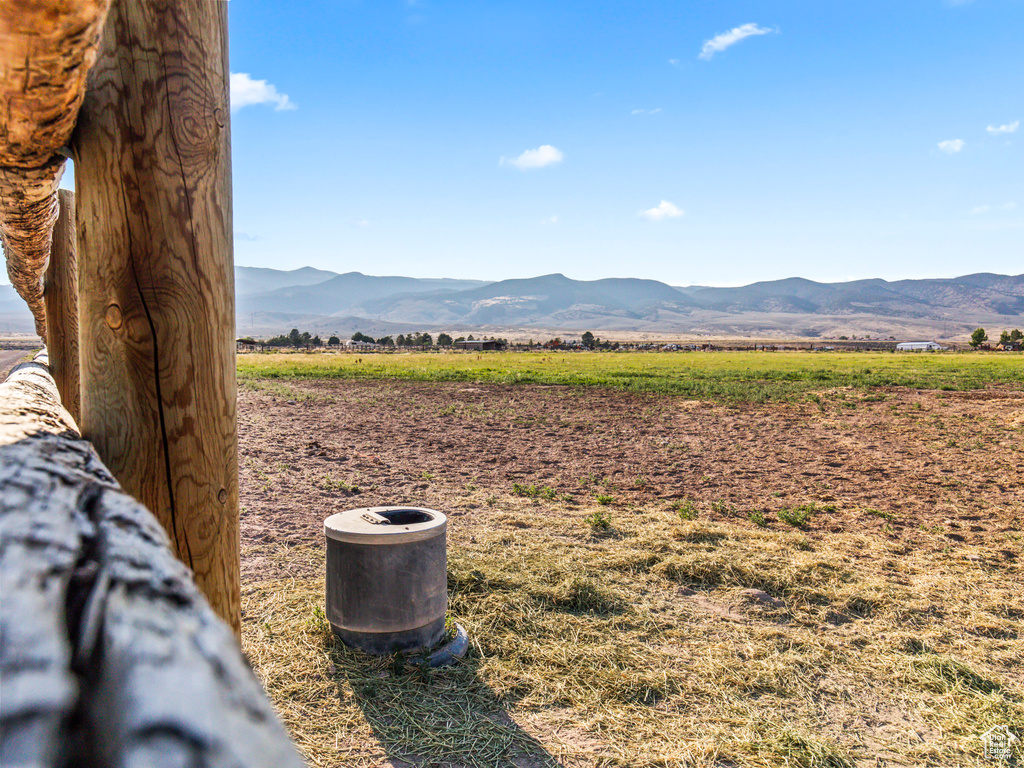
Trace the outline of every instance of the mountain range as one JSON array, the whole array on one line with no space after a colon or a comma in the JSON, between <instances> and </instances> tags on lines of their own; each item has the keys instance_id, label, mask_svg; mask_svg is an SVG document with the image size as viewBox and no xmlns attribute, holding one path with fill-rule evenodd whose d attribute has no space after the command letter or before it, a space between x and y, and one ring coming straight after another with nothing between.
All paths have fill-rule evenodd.
<instances>
[{"instance_id":1,"label":"mountain range","mask_svg":"<svg viewBox=\"0 0 1024 768\"><path fill-rule=\"evenodd\" d=\"M34 332L34 322L32 316L25 303L16 292L12 285L0 285L0 334L13 333L20 334Z\"/></svg>"},{"instance_id":2,"label":"mountain range","mask_svg":"<svg viewBox=\"0 0 1024 768\"><path fill-rule=\"evenodd\" d=\"M359 272L338 273L306 267L288 271L236 266L236 328L238 335L273 336L295 327L315 333L348 336L358 330L373 336L413 332L485 332L497 335L532 337L579 334L585 330L614 335L684 338L698 336L784 338L812 338L845 335L953 340L964 337L979 325L995 331L1024 326L1024 277L979 273L955 278L889 281L874 279L825 284L797 277L736 287L673 286L655 280L624 278L577 281L560 274L499 281L368 276ZM10 285L0 285L0 331L32 332L31 316Z\"/></svg>"},{"instance_id":3,"label":"mountain range","mask_svg":"<svg viewBox=\"0 0 1024 768\"><path fill-rule=\"evenodd\" d=\"M676 287L654 280L623 278L577 281L560 274L492 282L467 280L369 276L358 272L337 274L305 269L286 272L237 267L238 331L257 334L299 325L314 332L398 333L413 330L545 331L570 333L584 330L666 335L773 336L831 337L843 334L953 338L965 335L979 325L1016 327L1024 325L1024 277L980 273L956 278L889 281L874 279L824 284L798 277L725 288L702 286ZM326 279L312 283L313 273Z\"/></svg>"}]
</instances>

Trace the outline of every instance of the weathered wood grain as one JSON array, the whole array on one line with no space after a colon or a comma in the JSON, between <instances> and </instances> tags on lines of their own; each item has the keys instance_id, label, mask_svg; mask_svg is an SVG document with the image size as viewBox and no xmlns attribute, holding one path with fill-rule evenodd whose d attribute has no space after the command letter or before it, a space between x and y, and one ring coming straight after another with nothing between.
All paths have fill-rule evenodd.
<instances>
[{"instance_id":1,"label":"weathered wood grain","mask_svg":"<svg viewBox=\"0 0 1024 768\"><path fill-rule=\"evenodd\" d=\"M28 447L39 427L36 417L53 433L71 429L71 424L54 404L57 390L44 380L37 383L25 377L25 365L14 374L14 383L0 385L0 596L0 765L56 765L68 735L65 723L77 705L79 687L71 668L72 650L65 623L68 586L83 546L83 535L91 526L76 504L57 505L48 515L38 516L38 510L67 489L59 473L50 472L41 461L51 446L37 439Z\"/></svg>"},{"instance_id":2,"label":"weathered wood grain","mask_svg":"<svg viewBox=\"0 0 1024 768\"><path fill-rule=\"evenodd\" d=\"M50 233L58 211L55 194L64 166L64 158L56 154L68 142L85 89L87 72L95 58L99 36L110 0L5 0L0 8L0 238L6 255L9 278L36 316L37 333L46 338L41 279L50 249Z\"/></svg>"},{"instance_id":3,"label":"weathered wood grain","mask_svg":"<svg viewBox=\"0 0 1024 768\"><path fill-rule=\"evenodd\" d=\"M217 618L192 581L186 567L169 551L166 533L148 511L122 491L88 443L77 436L72 418L61 406L44 358L18 367L0 388L0 647L0 766L182 766L296 768L302 765L269 703L238 649L231 629Z\"/></svg>"},{"instance_id":4,"label":"weathered wood grain","mask_svg":"<svg viewBox=\"0 0 1024 768\"><path fill-rule=\"evenodd\" d=\"M74 192L62 189L58 191L59 213L53 234L50 258L44 281L44 298L47 326L46 344L49 355L49 367L60 393L61 402L76 421L80 418L79 348L78 339L78 273L74 210Z\"/></svg>"},{"instance_id":5,"label":"weathered wood grain","mask_svg":"<svg viewBox=\"0 0 1024 768\"><path fill-rule=\"evenodd\" d=\"M216 611L238 630L240 613L237 464L235 402L233 261L226 17L228 4L206 0L114 0L72 142L76 158L76 199L79 252L82 430L127 491L153 511Z\"/></svg>"}]
</instances>

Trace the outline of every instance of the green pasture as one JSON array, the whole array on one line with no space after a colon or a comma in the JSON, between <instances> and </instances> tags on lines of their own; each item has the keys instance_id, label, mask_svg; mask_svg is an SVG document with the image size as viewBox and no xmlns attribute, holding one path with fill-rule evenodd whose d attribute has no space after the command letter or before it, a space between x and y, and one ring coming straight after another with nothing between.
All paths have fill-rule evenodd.
<instances>
[{"instance_id":1,"label":"green pasture","mask_svg":"<svg viewBox=\"0 0 1024 768\"><path fill-rule=\"evenodd\" d=\"M245 354L238 357L238 374L241 382L347 379L398 379L418 381L589 386L680 395L697 399L732 400L755 402L790 400L818 392L843 388L868 391L886 387L903 387L957 391L980 389L995 384L1024 389L1024 356L1004 353L930 354L783 352L750 352L596 353L373 353L369 354L325 353Z\"/></svg>"}]
</instances>

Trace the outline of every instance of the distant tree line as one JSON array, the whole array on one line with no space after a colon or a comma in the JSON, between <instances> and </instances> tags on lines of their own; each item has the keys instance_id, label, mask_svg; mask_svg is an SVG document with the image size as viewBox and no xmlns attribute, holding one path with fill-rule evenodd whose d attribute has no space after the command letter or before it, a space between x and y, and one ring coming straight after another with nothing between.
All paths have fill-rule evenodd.
<instances>
[{"instance_id":1,"label":"distant tree line","mask_svg":"<svg viewBox=\"0 0 1024 768\"><path fill-rule=\"evenodd\" d=\"M370 336L358 331L351 336L352 341L392 348L418 348L425 349L434 346L434 340L430 334L417 332L409 335L400 334L395 337L388 335L374 339ZM444 346L446 341L449 345L452 339L444 333L438 335L437 345Z\"/></svg>"},{"instance_id":2,"label":"distant tree line","mask_svg":"<svg viewBox=\"0 0 1024 768\"><path fill-rule=\"evenodd\" d=\"M1024 334L1018 329L1013 329L1012 331L1002 330L998 344L1005 345L1011 342L1018 342L1024 339ZM970 346L976 348L989 340L987 333L984 328L978 327L972 334L969 342Z\"/></svg>"},{"instance_id":3,"label":"distant tree line","mask_svg":"<svg viewBox=\"0 0 1024 768\"><path fill-rule=\"evenodd\" d=\"M606 350L611 349L618 349L619 345L617 342L613 343L595 336L591 331L587 331L582 334L581 338L578 342L573 340L566 341L558 337L553 338L541 345L545 348L554 349L584 349L591 350L602 349ZM530 348L534 346L531 339Z\"/></svg>"},{"instance_id":4,"label":"distant tree line","mask_svg":"<svg viewBox=\"0 0 1024 768\"><path fill-rule=\"evenodd\" d=\"M494 336L481 336L477 338L471 334L454 338L449 333L438 333L436 340L428 333L418 332L394 336L388 335L376 338L358 331L351 335L351 341L367 344L374 344L386 348L426 349L437 348L451 348L456 342L471 341L497 341L506 347L510 345L507 339ZM538 347L560 349L619 349L619 344L600 339L591 332L586 330L579 341L565 341L557 337L543 343L536 343L532 340L526 345L530 348ZM269 347L292 347L298 349L309 349L323 347L325 343L319 335L313 335L294 328L287 334L273 337L264 343ZM326 342L327 346L334 347L342 345L338 335L331 335ZM1012 334L1021 334L1015 330Z\"/></svg>"},{"instance_id":5,"label":"distant tree line","mask_svg":"<svg viewBox=\"0 0 1024 768\"><path fill-rule=\"evenodd\" d=\"M436 344L430 333L419 333L404 335L400 334L396 337L384 336L377 339L358 331L351 336L352 341L379 345L385 347L430 348ZM301 332L294 327L289 333L273 337L265 342L266 346L273 347L315 348L324 346L324 342L319 335L312 335L308 332ZM453 343L452 337L444 332L437 336L436 346L447 347ZM327 341L327 346L337 346L341 345L341 339L336 335L331 335Z\"/></svg>"},{"instance_id":6,"label":"distant tree line","mask_svg":"<svg viewBox=\"0 0 1024 768\"><path fill-rule=\"evenodd\" d=\"M323 343L319 335L313 336L308 332L299 333L298 329L292 328L288 335L282 335L271 338L265 342L266 346L278 347L310 348L323 346Z\"/></svg>"},{"instance_id":7,"label":"distant tree line","mask_svg":"<svg viewBox=\"0 0 1024 768\"><path fill-rule=\"evenodd\" d=\"M450 348L454 343L464 341L474 341L473 335L459 337L454 339L450 334L442 332L438 334L436 340L428 333L417 332L410 334L399 334L393 337L389 335L375 339L368 335L361 332L356 332L350 337L353 341L393 348L416 348L420 349L441 348ZM495 340L507 345L507 339L483 336L480 340Z\"/></svg>"}]
</instances>

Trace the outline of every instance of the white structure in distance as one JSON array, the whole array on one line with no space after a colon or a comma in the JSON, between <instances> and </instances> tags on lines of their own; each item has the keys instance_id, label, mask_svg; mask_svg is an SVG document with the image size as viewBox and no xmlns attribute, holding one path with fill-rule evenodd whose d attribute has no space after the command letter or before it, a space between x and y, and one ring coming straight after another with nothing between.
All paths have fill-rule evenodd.
<instances>
[{"instance_id":1,"label":"white structure in distance","mask_svg":"<svg viewBox=\"0 0 1024 768\"><path fill-rule=\"evenodd\" d=\"M896 345L896 351L901 352L941 351L945 351L947 348L933 341L916 341L914 342L901 342Z\"/></svg>"}]
</instances>

